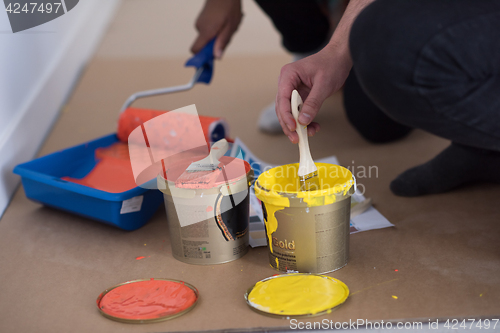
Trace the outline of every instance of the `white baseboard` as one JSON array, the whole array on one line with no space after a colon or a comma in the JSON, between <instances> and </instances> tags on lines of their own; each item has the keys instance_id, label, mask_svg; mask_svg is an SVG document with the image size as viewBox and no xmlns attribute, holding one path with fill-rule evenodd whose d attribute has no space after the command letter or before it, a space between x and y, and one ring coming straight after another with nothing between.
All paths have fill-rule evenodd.
<instances>
[{"instance_id":1,"label":"white baseboard","mask_svg":"<svg viewBox=\"0 0 500 333\"><path fill-rule=\"evenodd\" d=\"M45 75L34 90L26 98L26 102L21 110L15 111L6 131L0 134L0 218L3 214L20 181L20 177L12 173L13 168L20 163L33 159L53 125L72 90L79 75L94 52L117 7L119 0L85 0L86 3L79 4L68 14L79 10L84 11L79 13L77 22L72 22L71 31L56 53L57 60L52 62L52 67L45 71Z\"/></svg>"}]
</instances>

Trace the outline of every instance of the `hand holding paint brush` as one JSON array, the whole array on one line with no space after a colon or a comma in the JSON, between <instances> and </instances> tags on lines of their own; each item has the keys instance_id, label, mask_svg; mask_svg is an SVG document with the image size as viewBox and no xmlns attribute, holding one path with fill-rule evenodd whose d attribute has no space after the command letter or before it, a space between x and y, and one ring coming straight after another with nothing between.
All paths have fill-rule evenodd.
<instances>
[{"instance_id":1,"label":"hand holding paint brush","mask_svg":"<svg viewBox=\"0 0 500 333\"><path fill-rule=\"evenodd\" d=\"M316 190L320 188L317 168L312 158L309 147L307 131L307 127L300 124L298 120L300 112L303 106L303 102L297 90L293 90L291 98L291 108L292 114L297 124L296 131L299 137L299 142L298 142L300 158L298 173L300 184L300 191L307 191Z\"/></svg>"}]
</instances>

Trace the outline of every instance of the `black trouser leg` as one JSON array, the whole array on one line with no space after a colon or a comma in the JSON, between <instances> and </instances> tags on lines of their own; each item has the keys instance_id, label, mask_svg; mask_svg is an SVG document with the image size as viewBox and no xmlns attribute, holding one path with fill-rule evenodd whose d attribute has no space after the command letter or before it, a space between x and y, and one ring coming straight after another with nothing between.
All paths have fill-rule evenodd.
<instances>
[{"instance_id":1,"label":"black trouser leg","mask_svg":"<svg viewBox=\"0 0 500 333\"><path fill-rule=\"evenodd\" d=\"M404 137L410 132L412 128L401 124L392 119L379 108L366 94L363 90L356 76L355 72L352 69L344 85L343 93L344 101L344 107L347 117L350 122L365 139L374 143L384 143L394 141Z\"/></svg>"},{"instance_id":2,"label":"black trouser leg","mask_svg":"<svg viewBox=\"0 0 500 333\"><path fill-rule=\"evenodd\" d=\"M500 182L500 42L500 0L377 0L360 13L353 25L350 37L350 46L356 75L369 98L390 117L407 126L419 128L452 141L450 146L430 161L401 173L391 184L391 189L396 195L411 196L444 192L466 183L483 181Z\"/></svg>"},{"instance_id":3,"label":"black trouser leg","mask_svg":"<svg viewBox=\"0 0 500 333\"><path fill-rule=\"evenodd\" d=\"M298 53L307 53L315 51L325 44L329 36L330 28L330 23L328 18L321 9L317 1L311 0L256 0L256 2L270 18L282 37L282 44L289 52Z\"/></svg>"},{"instance_id":4,"label":"black trouser leg","mask_svg":"<svg viewBox=\"0 0 500 333\"><path fill-rule=\"evenodd\" d=\"M392 118L405 125L425 130L439 136L467 146L500 151L500 0L377 0L363 11L354 22L350 37L350 46L356 75L370 99Z\"/></svg>"}]
</instances>

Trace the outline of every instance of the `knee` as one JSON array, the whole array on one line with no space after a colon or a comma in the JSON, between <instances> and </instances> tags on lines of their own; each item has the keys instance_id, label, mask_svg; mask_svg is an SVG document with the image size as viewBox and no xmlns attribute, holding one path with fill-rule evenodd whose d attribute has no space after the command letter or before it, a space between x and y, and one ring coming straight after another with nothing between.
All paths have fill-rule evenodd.
<instances>
[{"instance_id":1,"label":"knee","mask_svg":"<svg viewBox=\"0 0 500 333\"><path fill-rule=\"evenodd\" d=\"M392 119L387 115L375 104L370 99L361 88L354 72L352 71L346 81L344 87L344 108L348 119L352 126L368 141L372 143L385 143L394 141L405 137L411 130L411 128L401 124Z\"/></svg>"}]
</instances>

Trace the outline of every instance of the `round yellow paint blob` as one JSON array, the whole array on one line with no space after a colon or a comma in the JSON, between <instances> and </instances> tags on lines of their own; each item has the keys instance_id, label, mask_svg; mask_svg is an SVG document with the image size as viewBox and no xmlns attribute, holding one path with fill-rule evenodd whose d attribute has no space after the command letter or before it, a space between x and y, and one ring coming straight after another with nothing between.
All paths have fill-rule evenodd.
<instances>
[{"instance_id":1,"label":"round yellow paint blob","mask_svg":"<svg viewBox=\"0 0 500 333\"><path fill-rule=\"evenodd\" d=\"M277 276L262 280L253 287L246 296L248 305L261 312L277 315L286 316L309 316L327 313L337 306L345 302L349 294L349 289L344 283L338 280L324 275L306 274L297 273Z\"/></svg>"}]
</instances>

